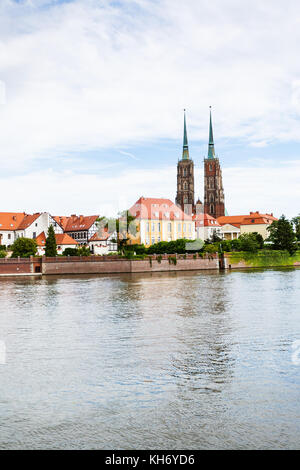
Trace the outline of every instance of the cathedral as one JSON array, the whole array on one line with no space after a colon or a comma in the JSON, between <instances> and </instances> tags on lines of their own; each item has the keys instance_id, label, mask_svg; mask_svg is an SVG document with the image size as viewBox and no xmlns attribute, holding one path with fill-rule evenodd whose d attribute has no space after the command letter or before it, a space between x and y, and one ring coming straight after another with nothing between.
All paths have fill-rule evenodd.
<instances>
[{"instance_id":1,"label":"cathedral","mask_svg":"<svg viewBox=\"0 0 300 470\"><path fill-rule=\"evenodd\" d=\"M216 219L221 216L225 216L225 211L224 192L222 180L222 172L219 160L215 154L211 109L210 110L209 136L208 153L207 158L204 159L204 207L199 199L195 205L194 188L194 161L190 159L187 135L186 114L184 109L184 132L182 158L178 161L177 168L177 185L176 204L186 213L190 215L201 212L209 215Z\"/></svg>"}]
</instances>

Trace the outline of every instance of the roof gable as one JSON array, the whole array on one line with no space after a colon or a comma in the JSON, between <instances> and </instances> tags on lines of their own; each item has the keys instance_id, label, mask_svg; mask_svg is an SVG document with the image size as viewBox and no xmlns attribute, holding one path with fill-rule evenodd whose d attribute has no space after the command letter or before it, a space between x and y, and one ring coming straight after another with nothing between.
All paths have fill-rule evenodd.
<instances>
[{"instance_id":1,"label":"roof gable","mask_svg":"<svg viewBox=\"0 0 300 470\"><path fill-rule=\"evenodd\" d=\"M191 216L184 213L181 208L174 204L171 200L162 198L148 198L140 197L136 202L129 210L130 213L138 219L153 220L182 220L191 221L193 220Z\"/></svg>"}]
</instances>

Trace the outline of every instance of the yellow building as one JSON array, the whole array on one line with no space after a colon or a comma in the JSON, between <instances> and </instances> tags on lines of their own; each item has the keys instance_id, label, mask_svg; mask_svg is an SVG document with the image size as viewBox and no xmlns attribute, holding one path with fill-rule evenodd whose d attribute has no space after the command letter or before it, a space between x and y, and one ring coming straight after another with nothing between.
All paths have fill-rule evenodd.
<instances>
[{"instance_id":1,"label":"yellow building","mask_svg":"<svg viewBox=\"0 0 300 470\"><path fill-rule=\"evenodd\" d=\"M279 220L272 215L274 214L261 214L257 211L258 212L250 212L250 215L244 218L240 226L241 234L256 232L260 234L265 239L269 238L269 233L267 229L272 223L274 220Z\"/></svg>"},{"instance_id":2,"label":"yellow building","mask_svg":"<svg viewBox=\"0 0 300 470\"><path fill-rule=\"evenodd\" d=\"M147 198L141 197L128 211L136 218L137 228L136 236L131 236L131 242L143 244L148 247L161 241L171 241L184 238L191 240L195 240L195 223L191 217L185 213L169 199L155 198Z\"/></svg>"}]
</instances>

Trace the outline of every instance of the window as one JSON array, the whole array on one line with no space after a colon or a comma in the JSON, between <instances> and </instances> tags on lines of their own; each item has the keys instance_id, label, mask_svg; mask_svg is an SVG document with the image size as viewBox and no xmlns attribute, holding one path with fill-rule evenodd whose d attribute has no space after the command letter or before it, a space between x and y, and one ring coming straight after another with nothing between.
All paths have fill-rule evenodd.
<instances>
[{"instance_id":1,"label":"window","mask_svg":"<svg viewBox=\"0 0 300 470\"><path fill-rule=\"evenodd\" d=\"M214 206L212 203L210 206L210 212L213 213L214 213Z\"/></svg>"},{"instance_id":2,"label":"window","mask_svg":"<svg viewBox=\"0 0 300 470\"><path fill-rule=\"evenodd\" d=\"M161 224L159 222L158 224L158 229L159 233L161 229Z\"/></svg>"},{"instance_id":3,"label":"window","mask_svg":"<svg viewBox=\"0 0 300 470\"><path fill-rule=\"evenodd\" d=\"M154 213L155 217L158 217L160 215L158 214L160 213L156 212Z\"/></svg>"},{"instance_id":4,"label":"window","mask_svg":"<svg viewBox=\"0 0 300 470\"><path fill-rule=\"evenodd\" d=\"M184 190L187 190L188 188L188 186L186 182L184 184Z\"/></svg>"},{"instance_id":5,"label":"window","mask_svg":"<svg viewBox=\"0 0 300 470\"><path fill-rule=\"evenodd\" d=\"M155 245L155 237L152 237L151 241L153 245L154 243Z\"/></svg>"},{"instance_id":6,"label":"window","mask_svg":"<svg viewBox=\"0 0 300 470\"><path fill-rule=\"evenodd\" d=\"M165 212L165 214L164 214L166 218L169 218L170 214L169 212Z\"/></svg>"},{"instance_id":7,"label":"window","mask_svg":"<svg viewBox=\"0 0 300 470\"><path fill-rule=\"evenodd\" d=\"M171 223L168 223L168 232L171 232L172 231L172 227Z\"/></svg>"},{"instance_id":8,"label":"window","mask_svg":"<svg viewBox=\"0 0 300 470\"><path fill-rule=\"evenodd\" d=\"M181 223L179 223L178 226L178 232L181 232Z\"/></svg>"},{"instance_id":9,"label":"window","mask_svg":"<svg viewBox=\"0 0 300 470\"><path fill-rule=\"evenodd\" d=\"M188 198L186 197L184 197L184 201L183 199L184 204L188 204Z\"/></svg>"},{"instance_id":10,"label":"window","mask_svg":"<svg viewBox=\"0 0 300 470\"><path fill-rule=\"evenodd\" d=\"M188 224L188 227L190 233L191 231L191 224Z\"/></svg>"},{"instance_id":11,"label":"window","mask_svg":"<svg viewBox=\"0 0 300 470\"><path fill-rule=\"evenodd\" d=\"M161 237L158 237L157 240L157 242L160 242L161 241Z\"/></svg>"},{"instance_id":12,"label":"window","mask_svg":"<svg viewBox=\"0 0 300 470\"><path fill-rule=\"evenodd\" d=\"M209 164L209 171L212 171L212 164Z\"/></svg>"},{"instance_id":13,"label":"window","mask_svg":"<svg viewBox=\"0 0 300 470\"><path fill-rule=\"evenodd\" d=\"M152 223L152 227L151 230L154 231L155 231L155 225L156 224Z\"/></svg>"},{"instance_id":14,"label":"window","mask_svg":"<svg viewBox=\"0 0 300 470\"><path fill-rule=\"evenodd\" d=\"M33 232L33 239L37 238L36 237L36 232Z\"/></svg>"},{"instance_id":15,"label":"window","mask_svg":"<svg viewBox=\"0 0 300 470\"><path fill-rule=\"evenodd\" d=\"M11 234L8 234L8 238L10 241L11 237Z\"/></svg>"},{"instance_id":16,"label":"window","mask_svg":"<svg viewBox=\"0 0 300 470\"><path fill-rule=\"evenodd\" d=\"M210 202L214 202L214 195L212 194L210 194Z\"/></svg>"},{"instance_id":17,"label":"window","mask_svg":"<svg viewBox=\"0 0 300 470\"><path fill-rule=\"evenodd\" d=\"M183 230L185 233L186 229L186 224L184 222L183 226Z\"/></svg>"},{"instance_id":18,"label":"window","mask_svg":"<svg viewBox=\"0 0 300 470\"><path fill-rule=\"evenodd\" d=\"M148 222L146 226L146 230L149 234L150 229L150 225Z\"/></svg>"},{"instance_id":19,"label":"window","mask_svg":"<svg viewBox=\"0 0 300 470\"><path fill-rule=\"evenodd\" d=\"M187 177L185 176L187 176L187 170L185 167L183 171L183 176Z\"/></svg>"}]
</instances>

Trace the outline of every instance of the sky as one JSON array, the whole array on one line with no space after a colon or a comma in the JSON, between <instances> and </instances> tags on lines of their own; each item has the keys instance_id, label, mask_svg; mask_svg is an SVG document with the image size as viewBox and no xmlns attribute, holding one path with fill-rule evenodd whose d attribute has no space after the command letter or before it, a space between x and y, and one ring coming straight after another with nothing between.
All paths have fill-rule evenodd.
<instances>
[{"instance_id":1,"label":"sky","mask_svg":"<svg viewBox=\"0 0 300 470\"><path fill-rule=\"evenodd\" d=\"M300 33L300 2L296 0L184 0L0 0L0 211L50 212L54 215L95 214L111 216L131 206L140 196L169 198L174 201L176 193L176 164L181 157L183 132L183 109L187 108L187 121L190 155L195 165L195 197L203 200L203 159L207 154L209 109L212 105L215 147L222 166L226 207L229 214L245 214L255 210L292 217L300 213L300 64L299 55Z\"/></svg>"}]
</instances>

